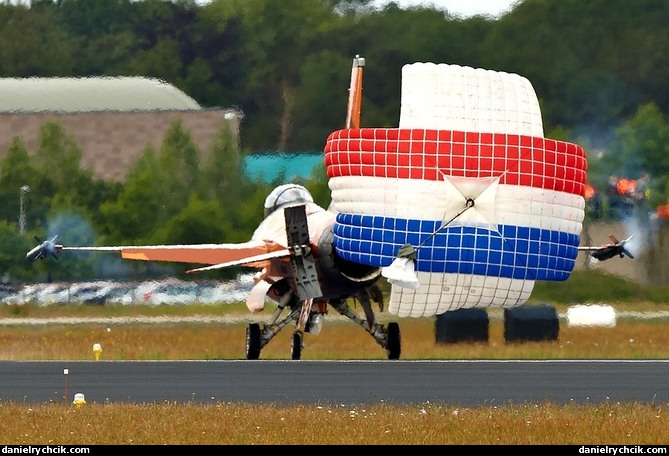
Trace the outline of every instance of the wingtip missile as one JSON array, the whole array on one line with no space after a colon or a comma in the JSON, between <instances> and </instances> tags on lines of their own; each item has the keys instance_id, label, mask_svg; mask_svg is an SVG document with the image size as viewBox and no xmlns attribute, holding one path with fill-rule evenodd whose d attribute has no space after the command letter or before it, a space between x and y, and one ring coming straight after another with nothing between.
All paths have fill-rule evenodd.
<instances>
[{"instance_id":1,"label":"wingtip missile","mask_svg":"<svg viewBox=\"0 0 669 456\"><path fill-rule=\"evenodd\" d=\"M602 247L595 251L592 256L598 260L602 261L610 259L618 255L621 259L625 256L629 257L630 259L634 259L634 257L625 246L632 238L633 234L626 239L620 241L614 236L610 234L610 238L613 243Z\"/></svg>"},{"instance_id":2,"label":"wingtip missile","mask_svg":"<svg viewBox=\"0 0 669 456\"><path fill-rule=\"evenodd\" d=\"M626 239L618 243L619 253L619 254L622 259L626 254L630 259L634 259L634 256L625 248L625 244L631 240L634 235L632 234Z\"/></svg>"},{"instance_id":3,"label":"wingtip missile","mask_svg":"<svg viewBox=\"0 0 669 456\"><path fill-rule=\"evenodd\" d=\"M38 244L26 254L26 260L29 262L33 262L39 259L44 259L48 254L58 260L57 252L63 247L54 243L58 236L59 235L55 235L51 240L47 240L43 241L36 236L34 238Z\"/></svg>"}]
</instances>

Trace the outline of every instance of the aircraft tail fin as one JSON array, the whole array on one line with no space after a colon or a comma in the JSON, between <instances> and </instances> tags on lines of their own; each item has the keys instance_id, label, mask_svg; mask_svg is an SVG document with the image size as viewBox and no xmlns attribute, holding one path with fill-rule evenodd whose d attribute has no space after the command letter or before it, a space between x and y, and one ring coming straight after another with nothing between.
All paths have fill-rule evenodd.
<instances>
[{"instance_id":1,"label":"aircraft tail fin","mask_svg":"<svg viewBox=\"0 0 669 456\"><path fill-rule=\"evenodd\" d=\"M363 74L365 63L365 59L361 57L357 54L353 61L353 62L349 92L349 96L347 112L346 127L347 129L356 128L360 128L360 118L362 98L362 86Z\"/></svg>"}]
</instances>

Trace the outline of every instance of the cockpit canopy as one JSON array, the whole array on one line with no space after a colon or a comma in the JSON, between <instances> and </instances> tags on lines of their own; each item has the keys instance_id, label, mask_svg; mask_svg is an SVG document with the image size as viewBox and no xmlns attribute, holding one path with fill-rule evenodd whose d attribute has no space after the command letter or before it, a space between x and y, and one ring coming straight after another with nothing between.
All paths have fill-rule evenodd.
<instances>
[{"instance_id":1,"label":"cockpit canopy","mask_svg":"<svg viewBox=\"0 0 669 456\"><path fill-rule=\"evenodd\" d=\"M290 204L313 203L313 197L305 187L297 184L285 184L275 188L267 197L264 204L264 216L266 217L279 208Z\"/></svg>"}]
</instances>

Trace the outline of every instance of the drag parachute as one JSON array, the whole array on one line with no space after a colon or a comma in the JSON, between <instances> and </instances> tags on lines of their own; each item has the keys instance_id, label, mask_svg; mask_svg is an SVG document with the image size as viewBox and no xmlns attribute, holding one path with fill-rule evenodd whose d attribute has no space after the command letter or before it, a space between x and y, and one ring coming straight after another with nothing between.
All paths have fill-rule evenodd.
<instances>
[{"instance_id":1,"label":"drag parachute","mask_svg":"<svg viewBox=\"0 0 669 456\"><path fill-rule=\"evenodd\" d=\"M566 281L575 265L584 215L587 162L584 150L575 144L543 138L543 129L538 101L530 82L519 75L445 64L415 63L402 68L402 100L399 128L357 128L334 131L328 138L324 152L332 198L332 208L338 213L334 229L334 243L337 254L347 261L388 268L407 244L414 248L411 260L418 281L415 287L392 285L389 311L400 316L430 316L461 308L486 307L512 307L526 303L536 280Z\"/></svg>"}]
</instances>

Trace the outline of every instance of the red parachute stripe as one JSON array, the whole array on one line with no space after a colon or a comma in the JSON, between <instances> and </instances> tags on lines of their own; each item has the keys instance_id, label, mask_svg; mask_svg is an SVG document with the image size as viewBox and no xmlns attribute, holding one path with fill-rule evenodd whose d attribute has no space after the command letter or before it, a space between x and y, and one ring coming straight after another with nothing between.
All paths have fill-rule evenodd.
<instances>
[{"instance_id":1,"label":"red parachute stripe","mask_svg":"<svg viewBox=\"0 0 669 456\"><path fill-rule=\"evenodd\" d=\"M535 187L581 195L585 194L587 163L585 151L576 144L538 137L510 134L469 132L445 130L364 128L339 130L329 134L324 151L328 177L357 176L435 180L443 180L443 176L475 178L497 177L501 176L500 183Z\"/></svg>"}]
</instances>

